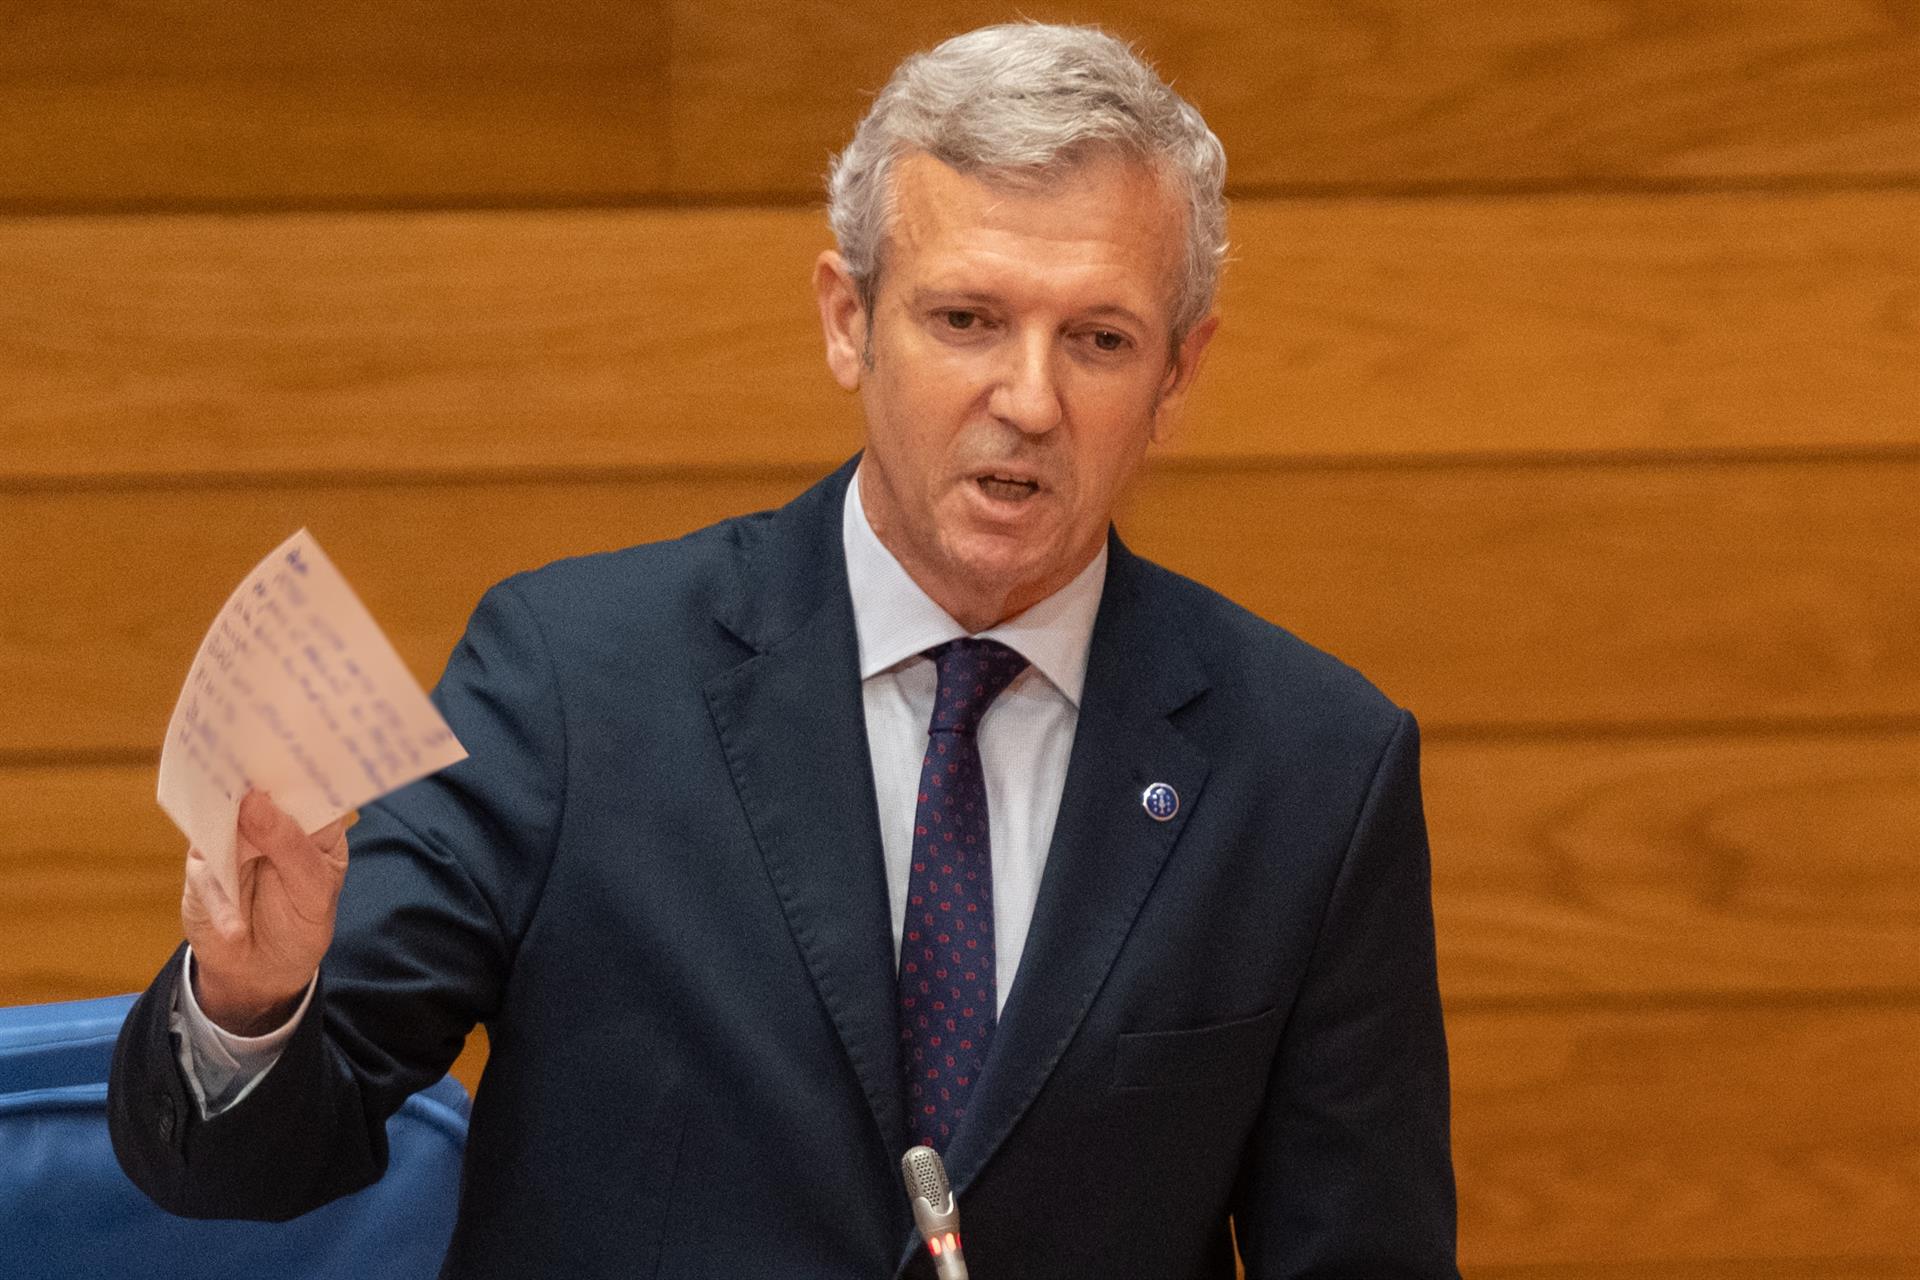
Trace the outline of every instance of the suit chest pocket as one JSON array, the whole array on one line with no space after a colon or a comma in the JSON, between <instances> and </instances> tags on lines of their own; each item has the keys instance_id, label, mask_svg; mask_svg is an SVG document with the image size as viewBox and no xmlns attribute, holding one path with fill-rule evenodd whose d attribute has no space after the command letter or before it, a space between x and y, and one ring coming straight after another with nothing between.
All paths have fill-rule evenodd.
<instances>
[{"instance_id":1,"label":"suit chest pocket","mask_svg":"<svg viewBox=\"0 0 1920 1280\"><path fill-rule=\"evenodd\" d=\"M1203 1027L1170 1031L1122 1033L1117 1040L1112 1086L1119 1089L1222 1085L1264 1075L1281 1014L1277 1007L1251 1016Z\"/></svg>"}]
</instances>

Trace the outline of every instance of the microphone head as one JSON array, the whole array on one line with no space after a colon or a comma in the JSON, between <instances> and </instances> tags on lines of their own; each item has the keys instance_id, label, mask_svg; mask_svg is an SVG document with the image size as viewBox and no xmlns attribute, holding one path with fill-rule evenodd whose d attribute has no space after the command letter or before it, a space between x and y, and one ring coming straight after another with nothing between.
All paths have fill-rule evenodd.
<instances>
[{"instance_id":1,"label":"microphone head","mask_svg":"<svg viewBox=\"0 0 1920 1280\"><path fill-rule=\"evenodd\" d=\"M901 1162L902 1174L917 1226L923 1237L929 1239L941 1233L958 1231L958 1216L947 1174L941 1156L931 1147L917 1144L904 1154Z\"/></svg>"},{"instance_id":2,"label":"microphone head","mask_svg":"<svg viewBox=\"0 0 1920 1280\"><path fill-rule=\"evenodd\" d=\"M904 1154L901 1162L903 1179L910 1198L923 1199L936 1205L943 1204L952 1193L942 1158L934 1148L924 1145L914 1145Z\"/></svg>"}]
</instances>

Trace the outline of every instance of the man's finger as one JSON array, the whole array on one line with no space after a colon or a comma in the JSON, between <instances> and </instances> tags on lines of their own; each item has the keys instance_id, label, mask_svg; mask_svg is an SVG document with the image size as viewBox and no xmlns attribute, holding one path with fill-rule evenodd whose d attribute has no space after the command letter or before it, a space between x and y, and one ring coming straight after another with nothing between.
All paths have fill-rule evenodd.
<instances>
[{"instance_id":1,"label":"man's finger","mask_svg":"<svg viewBox=\"0 0 1920 1280\"><path fill-rule=\"evenodd\" d=\"M243 845L251 844L261 852L292 891L303 896L319 895L331 899L337 892L346 857L343 821L337 821L309 836L292 817L279 808L265 792L251 792L243 799L239 820L239 834Z\"/></svg>"},{"instance_id":2,"label":"man's finger","mask_svg":"<svg viewBox=\"0 0 1920 1280\"><path fill-rule=\"evenodd\" d=\"M238 816L239 833L265 852L271 853L276 845L295 846L306 839L295 821L275 804L268 793L250 790L242 799Z\"/></svg>"},{"instance_id":3,"label":"man's finger","mask_svg":"<svg viewBox=\"0 0 1920 1280\"><path fill-rule=\"evenodd\" d=\"M187 862L182 907L183 924L191 941L197 932L196 923L205 923L222 942L233 945L244 939L248 924L237 906L229 897L204 854L196 848L190 847Z\"/></svg>"}]
</instances>

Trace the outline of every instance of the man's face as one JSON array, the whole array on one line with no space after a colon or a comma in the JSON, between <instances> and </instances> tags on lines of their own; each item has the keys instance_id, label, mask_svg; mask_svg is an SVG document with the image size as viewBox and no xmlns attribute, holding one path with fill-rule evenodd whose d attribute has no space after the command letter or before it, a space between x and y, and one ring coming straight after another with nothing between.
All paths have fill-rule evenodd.
<instances>
[{"instance_id":1,"label":"man's face","mask_svg":"<svg viewBox=\"0 0 1920 1280\"><path fill-rule=\"evenodd\" d=\"M993 186L917 152L901 158L892 169L893 210L870 318L838 254L823 254L815 274L832 371L843 386L860 391L868 428L860 497L876 533L926 592L971 630L978 631L1025 609L1070 581L1095 556L1122 492L1184 398L1214 324L1207 320L1170 353L1172 307L1184 246L1184 210L1148 169L1113 159L1089 161L1036 192Z\"/></svg>"}]
</instances>

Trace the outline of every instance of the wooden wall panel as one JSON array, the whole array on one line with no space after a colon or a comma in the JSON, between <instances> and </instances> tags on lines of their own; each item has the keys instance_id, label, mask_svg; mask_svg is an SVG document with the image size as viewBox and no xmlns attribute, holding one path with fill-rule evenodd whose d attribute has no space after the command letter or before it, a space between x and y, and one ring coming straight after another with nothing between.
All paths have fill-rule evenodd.
<instances>
[{"instance_id":1,"label":"wooden wall panel","mask_svg":"<svg viewBox=\"0 0 1920 1280\"><path fill-rule=\"evenodd\" d=\"M1920 443L1920 252L1920 196L1849 194L1800 196L1598 197L1407 201L1316 200L1244 206L1232 229L1239 248L1225 278L1218 360L1196 392L1193 450L1210 456L1361 455L1399 460L1460 453L1698 452L1766 449L1911 447Z\"/></svg>"},{"instance_id":2,"label":"wooden wall panel","mask_svg":"<svg viewBox=\"0 0 1920 1280\"><path fill-rule=\"evenodd\" d=\"M1856 1007L1747 1007L1465 1014L1448 1020L1454 1084L1454 1136L1461 1195L1461 1258L1469 1276L1475 1265L1669 1261L1669 1275L1691 1275L1687 1261L1738 1258L1908 1258L1920 1264L1920 1097L1920 1003Z\"/></svg>"},{"instance_id":3,"label":"wooden wall panel","mask_svg":"<svg viewBox=\"0 0 1920 1280\"><path fill-rule=\"evenodd\" d=\"M702 211L30 219L0 221L0 436L0 481L191 475L501 474L785 465L825 468L858 447L858 406L827 377L807 280L813 256L831 240L810 211ZM1766 199L1751 196L1410 202L1248 202L1238 209L1220 333L1172 456L1196 460L1444 457L1480 453L1687 453L1733 449L1920 448L1920 194L1858 193Z\"/></svg>"},{"instance_id":4,"label":"wooden wall panel","mask_svg":"<svg viewBox=\"0 0 1920 1280\"><path fill-rule=\"evenodd\" d=\"M1779 719L1911 718L1920 713L1920 635L1912 626L1920 584L1920 463L1866 461L1713 465L1229 471L1169 470L1148 478L1120 522L1134 545L1353 662L1422 714L1433 732L1596 724L1764 726ZM420 675L436 674L482 588L509 572L569 553L664 536L784 500L813 477L775 472L672 479L554 483L0 493L0 597L26 604L0 615L0 686L10 689L12 715L0 724L0 752L142 752L156 741L204 627L241 573L286 533L306 523L335 557Z\"/></svg>"},{"instance_id":5,"label":"wooden wall panel","mask_svg":"<svg viewBox=\"0 0 1920 1280\"><path fill-rule=\"evenodd\" d=\"M1442 983L1451 1013L1497 1011L1533 1004L1592 1002L1616 1010L1637 1001L1920 998L1920 734L1777 735L1762 739L1428 742L1423 763L1433 844ZM111 993L140 986L177 940L182 838L155 805L153 760L124 763L0 765L0 883L0 1004Z\"/></svg>"},{"instance_id":6,"label":"wooden wall panel","mask_svg":"<svg viewBox=\"0 0 1920 1280\"><path fill-rule=\"evenodd\" d=\"M15 766L0 770L0 935L0 1005L104 996L143 988L179 941L184 841L155 803L157 748L152 763L104 768L63 765Z\"/></svg>"},{"instance_id":7,"label":"wooden wall panel","mask_svg":"<svg viewBox=\"0 0 1920 1280\"><path fill-rule=\"evenodd\" d=\"M23 284L0 300L0 421L8 422L5 471L32 474L520 473L530 468L683 467L840 459L858 446L857 408L828 378L808 281L813 257L831 241L822 221L803 214L576 214L443 214L15 220L0 231L0 276Z\"/></svg>"},{"instance_id":8,"label":"wooden wall panel","mask_svg":"<svg viewBox=\"0 0 1920 1280\"><path fill-rule=\"evenodd\" d=\"M1233 157L1233 182L1244 188L1330 189L1907 178L1920 174L1920 22L1911 0L1681 0L1652 7L1629 0L1468 0L1462 3L1213 0L1171 8L1141 0L803 4L491 0L451 7L419 1L321 0L294 8L170 0L141 6L31 5L12 17L0 64L0 206L22 209L156 205L582 201L718 196L815 200L825 166L899 56L972 25L1016 16L1099 21L1140 44L1208 115Z\"/></svg>"},{"instance_id":9,"label":"wooden wall panel","mask_svg":"<svg viewBox=\"0 0 1920 1280\"><path fill-rule=\"evenodd\" d=\"M1616 1008L1641 1000L1811 997L1869 993L1920 999L1920 729L1880 733L1757 734L1733 736L1429 741L1423 762L1443 984L1452 1009L1526 1001L1603 1001Z\"/></svg>"},{"instance_id":10,"label":"wooden wall panel","mask_svg":"<svg viewBox=\"0 0 1920 1280\"><path fill-rule=\"evenodd\" d=\"M1648 181L1916 175L1920 162L1920 13L1909 1L1683 0L1651 6L1626 0L1469 0L1463 3L1215 0L1171 6L1148 0L1070 0L1012 5L956 0L900 8L871 0L839 5L763 5L750 0L676 0L673 173L675 190L719 195L817 192L826 156L845 143L868 98L903 55L959 30L1012 17L1100 22L1140 45L1207 117L1229 152L1231 183L1243 188L1297 188L1643 184Z\"/></svg>"},{"instance_id":11,"label":"wooden wall panel","mask_svg":"<svg viewBox=\"0 0 1920 1280\"><path fill-rule=\"evenodd\" d=\"M1708 1260L1689 1258L1682 1262L1663 1257L1650 1261L1611 1263L1481 1265L1473 1267L1467 1280L1675 1280L1676 1276L1688 1280L1914 1280L1917 1259L1891 1257L1860 1259L1754 1257Z\"/></svg>"},{"instance_id":12,"label":"wooden wall panel","mask_svg":"<svg viewBox=\"0 0 1920 1280\"><path fill-rule=\"evenodd\" d=\"M1297 631L1371 675L1391 695L1418 709L1434 732L1495 732L1609 724L1763 726L1775 720L1911 717L1920 704L1920 639L1911 626L1920 584L1920 466L1904 462L1750 462L1737 464L1390 467L1305 472L1184 468L1157 474L1125 512L1120 527L1141 550Z\"/></svg>"},{"instance_id":13,"label":"wooden wall panel","mask_svg":"<svg viewBox=\"0 0 1920 1280\"><path fill-rule=\"evenodd\" d=\"M147 206L393 204L603 199L659 191L666 177L669 23L664 0L472 0L453 6L430 0L321 0L296 6L229 4L213 0L159 0L142 4L12 6L0 52L0 207L23 209Z\"/></svg>"}]
</instances>

